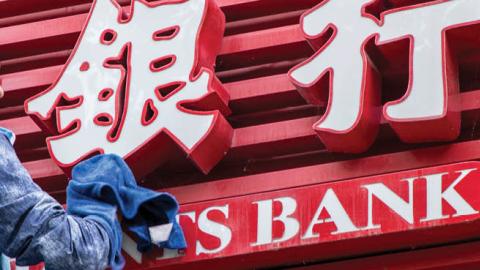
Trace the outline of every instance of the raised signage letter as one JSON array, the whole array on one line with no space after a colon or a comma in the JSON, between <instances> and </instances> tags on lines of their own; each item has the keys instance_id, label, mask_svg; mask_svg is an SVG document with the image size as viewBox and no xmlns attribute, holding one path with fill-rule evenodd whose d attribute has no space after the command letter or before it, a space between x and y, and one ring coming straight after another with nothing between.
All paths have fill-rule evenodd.
<instances>
[{"instance_id":1,"label":"raised signage letter","mask_svg":"<svg viewBox=\"0 0 480 270\"><path fill-rule=\"evenodd\" d=\"M212 254L217 253L221 251L227 247L230 242L232 238L232 233L231 229L224 225L213 221L208 218L208 213L212 211L221 211L228 220L229 214L229 207L230 206L226 205L221 207L212 207L208 208L202 212L199 216L198 221L198 226L201 231L210 235L217 237L220 241L220 246L215 249L207 249L202 245L200 241L197 241L196 246L196 255L205 254Z\"/></svg>"},{"instance_id":2,"label":"raised signage letter","mask_svg":"<svg viewBox=\"0 0 480 270\"><path fill-rule=\"evenodd\" d=\"M428 175L424 177L427 182L427 214L426 218L420 221L429 221L442 219L451 217L448 215L443 215L443 200L449 203L450 206L455 209L456 213L454 216L470 215L478 213L469 203L465 201L461 195L455 190L455 186L457 185L467 176L476 169L461 170L458 178L444 191L442 191L442 180L443 176L449 173Z\"/></svg>"},{"instance_id":3,"label":"raised signage letter","mask_svg":"<svg viewBox=\"0 0 480 270\"><path fill-rule=\"evenodd\" d=\"M404 201L401 197L396 194L383 184L381 183L366 185L362 186L368 190L368 225L365 229L377 229L382 226L373 224L373 196L377 197L381 201L406 221L410 224L413 224L414 220L413 204L414 200L413 193L413 187L414 181L418 178L411 178L403 180L408 182L409 192L409 197L408 202Z\"/></svg>"},{"instance_id":4,"label":"raised signage letter","mask_svg":"<svg viewBox=\"0 0 480 270\"><path fill-rule=\"evenodd\" d=\"M307 231L302 238L305 239L310 238L319 237L319 234L312 231L315 225L328 222L332 222L336 225L337 229L336 231L332 232L332 234L337 234L358 231L356 230L360 230L354 225L334 191L332 189L328 189L325 194L307 230ZM320 215L324 209L329 213L330 217L329 219L319 219Z\"/></svg>"},{"instance_id":5,"label":"raised signage letter","mask_svg":"<svg viewBox=\"0 0 480 270\"><path fill-rule=\"evenodd\" d=\"M381 106L381 72L373 56L367 50L374 45L382 45L396 42L402 39L410 43L409 83L404 96L385 105L383 111L384 117L403 141L411 143L430 141L446 141L456 139L460 131L460 114L451 107L450 97L459 92L459 82L457 68L447 38L446 31L452 28L477 23L480 19L480 11L477 0L435 1L413 5L407 8L394 5L391 9L384 11L378 6L381 1L363 0L324 0L301 17L301 26L306 37L317 52L309 59L295 67L289 72L289 76L306 100L313 104L323 104L329 95L326 112L313 127L328 150L339 152L362 152L368 149L374 141L378 131L381 113L377 108ZM381 10L377 18L369 10ZM392 62L397 59L387 59Z\"/></svg>"},{"instance_id":6,"label":"raised signage letter","mask_svg":"<svg viewBox=\"0 0 480 270\"><path fill-rule=\"evenodd\" d=\"M295 199L288 197L283 197L272 200L268 200L253 202L258 205L258 213L257 236L257 242L253 244L254 246L282 242L290 239L296 235L299 231L299 222L291 216L297 210L297 203ZM273 239L272 232L273 221L278 221L284 223L285 229L282 237L278 239ZM272 217L273 209L273 202L279 202L282 206L282 213L276 217Z\"/></svg>"},{"instance_id":7,"label":"raised signage letter","mask_svg":"<svg viewBox=\"0 0 480 270\"><path fill-rule=\"evenodd\" d=\"M169 159L173 151L183 151L199 169L206 173L222 158L230 146L233 130L222 115L228 113L228 94L215 76L213 66L221 45L225 23L224 15L213 0L161 1L132 0L130 12L125 12L114 0L96 0L93 4L88 19L75 48L56 82L47 90L25 101L26 112L48 132L54 136L47 139L47 146L54 161L67 172L80 161L98 153L114 153L124 158L137 176L142 176L159 167L161 163Z\"/></svg>"}]
</instances>

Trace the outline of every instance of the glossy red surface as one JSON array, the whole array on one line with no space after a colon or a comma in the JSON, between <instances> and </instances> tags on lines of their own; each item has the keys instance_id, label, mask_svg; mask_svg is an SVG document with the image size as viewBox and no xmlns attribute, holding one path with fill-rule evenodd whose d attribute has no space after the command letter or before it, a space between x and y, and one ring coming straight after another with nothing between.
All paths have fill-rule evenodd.
<instances>
[{"instance_id":1,"label":"glossy red surface","mask_svg":"<svg viewBox=\"0 0 480 270\"><path fill-rule=\"evenodd\" d=\"M334 154L327 152L311 126L324 114L326 104L311 105L304 100L287 77L288 70L311 56L314 52L303 36L298 24L301 14L321 1L313 0L216 0L227 18L225 39L216 62L216 72L230 96L231 115L227 119L234 128L232 147L223 161L205 176L181 156L173 156L169 162L140 181L143 186L173 193L179 200L185 210L208 205L216 205L224 200L244 200L238 198L260 197L271 192L290 194L288 190L320 185L347 185L343 181L406 171L476 160L480 160L480 143L478 125L480 117L480 78L477 73L480 66L479 25L450 31L449 36L459 67L460 93L452 97L453 109L461 112L462 123L460 137L450 143L407 144L400 141L382 118L378 139L367 152L360 154ZM18 0L0 0L0 80L7 94L0 104L0 125L14 130L18 137L16 148L22 161L39 185L61 201L65 201L65 189L68 179L49 157L45 142L46 134L23 112L23 103L25 99L46 89L54 82L71 53L85 21L90 7L91 0L39 0L30 5ZM246 269L275 266L298 269L379 269L386 267L393 269L476 269L480 261L478 230L459 229L470 224L461 224L448 230L431 230L441 236L439 241L431 242L429 229L414 235L412 242L403 242L410 234L395 238L374 238L367 244L359 239L332 246L331 252L326 252L319 244L316 249L306 245L276 254L276 249L248 256L233 256L194 266L180 262L177 266L198 269L227 269L233 265ZM408 82L408 46L393 46L372 50L385 87L382 104L399 98L405 94ZM389 8L428 2L424 0L399 1L385 0L386 5L374 6L370 12L374 15ZM162 269L163 264L146 264L140 269ZM379 59L378 53L386 55L397 54L395 62L390 62L388 57ZM196 227L186 227L187 234Z\"/></svg>"}]
</instances>

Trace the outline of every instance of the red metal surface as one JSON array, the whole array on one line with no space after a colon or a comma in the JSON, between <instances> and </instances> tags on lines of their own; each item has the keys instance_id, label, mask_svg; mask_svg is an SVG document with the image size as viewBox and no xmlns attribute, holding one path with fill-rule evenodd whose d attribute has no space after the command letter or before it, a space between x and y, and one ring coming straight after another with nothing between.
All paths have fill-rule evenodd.
<instances>
[{"instance_id":1,"label":"red metal surface","mask_svg":"<svg viewBox=\"0 0 480 270\"><path fill-rule=\"evenodd\" d=\"M388 269L396 270L411 269L431 269L444 270L451 269L474 270L478 268L480 261L479 245L477 241L472 243L460 244L424 249L417 251L408 251L391 254L387 254L323 264L303 267L287 268L298 270L334 270L353 269L365 270Z\"/></svg>"},{"instance_id":2,"label":"red metal surface","mask_svg":"<svg viewBox=\"0 0 480 270\"><path fill-rule=\"evenodd\" d=\"M317 4L320 0L216 0L227 17L226 34L216 65L216 72L231 96L230 107L233 113L228 119L234 129L233 145L224 160L207 176L200 173L181 157L176 157L162 168L141 180L141 184L156 189L172 192L187 209L215 204L221 200L242 200L243 196L268 196L261 193L276 192L321 184L340 185L346 180L480 159L480 144L478 126L480 107L480 79L477 74L480 61L480 44L476 38L480 32L478 27L469 30L471 42L463 42L458 56L459 66L460 94L454 97L454 106L462 115L461 137L452 143L420 144L406 144L401 142L382 118L379 139L368 152L357 155L328 153L311 126L324 114L325 104L314 106L307 104L287 78L288 69L312 56L313 51L304 38L298 24L300 15ZM23 100L48 88L56 79L72 50L90 7L90 0L37 0L31 6L17 0L0 1L0 78L7 94L0 104L0 125L13 129L19 135L16 147L21 159L37 183L63 202L64 190L68 180L50 158L44 142L46 136L23 111ZM468 223L465 230L454 229L443 231L430 231L441 236L435 244L439 247L409 252L400 252L402 248L434 243L428 234L414 234L413 242L408 242L409 233L393 239L387 237L367 243L372 248L367 252L358 252L359 248L368 245L362 240L352 240L352 245L338 244L320 252L307 246L294 251L277 252L273 249L266 253L252 254L251 264L246 264L239 256L217 261L219 267L223 265L251 268L284 260L285 265L303 265L305 261L337 261L305 269L344 269L348 268L373 269L382 261L389 267L401 269L429 268L434 269L468 268L478 264L478 229L468 230ZM408 79L408 54L404 47L396 63L382 62L382 78L388 90L383 96L382 104L403 96ZM398 5L399 1L388 0L383 8ZM367 254L378 256L353 259L349 257ZM451 245L460 238L471 243ZM141 268L157 268L160 264L146 265ZM462 34L452 33L453 37L462 38ZM201 263L193 269L203 269ZM405 4L423 2L415 0Z\"/></svg>"},{"instance_id":3,"label":"red metal surface","mask_svg":"<svg viewBox=\"0 0 480 270\"><path fill-rule=\"evenodd\" d=\"M134 255L130 257L128 269L161 267L167 269L187 269L191 267L202 269L239 269L261 267L283 266L298 263L299 257L304 262L368 254L387 250L404 249L414 246L419 247L451 241L467 240L478 235L480 199L477 195L480 190L478 183L480 165L476 162L464 163L350 180L332 183L314 185L237 197L183 205L181 209L180 222L185 229L186 236L189 247L182 256L172 259L163 259L162 255L154 252L138 257ZM431 193L434 183L439 183L445 190L445 198L436 201ZM468 214L453 200L449 200L448 190L461 197L460 200L471 206ZM443 216L434 216L435 209L441 209ZM395 199L403 201L402 207ZM242 265L233 263L242 260ZM386 196L386 190L393 193ZM436 174L441 174L441 178L436 178Z\"/></svg>"}]
</instances>

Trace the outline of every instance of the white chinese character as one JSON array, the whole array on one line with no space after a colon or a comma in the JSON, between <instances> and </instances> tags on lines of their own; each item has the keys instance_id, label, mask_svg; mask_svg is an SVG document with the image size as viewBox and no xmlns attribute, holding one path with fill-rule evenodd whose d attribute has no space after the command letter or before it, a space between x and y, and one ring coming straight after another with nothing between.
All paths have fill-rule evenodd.
<instances>
[{"instance_id":1,"label":"white chinese character","mask_svg":"<svg viewBox=\"0 0 480 270\"><path fill-rule=\"evenodd\" d=\"M377 132L381 114L378 109L380 105L381 75L365 50L366 44L373 39L379 45L408 38L410 42L410 70L409 85L405 96L384 106L383 115L404 142L438 141L451 140L458 136L460 128L460 113L453 110L448 98L459 92L457 68L453 63L445 33L448 29L478 22L480 18L480 5L478 0L433 1L402 8L395 9L382 13L380 21L365 12L366 7L379 2L370 0L325 0L302 17L302 26L306 36L310 39L315 47L321 47L313 57L291 70L290 75L304 97L312 103L318 103L326 84L330 87L329 103L326 113L314 127L321 139L329 150L343 152L361 152L366 150L373 142ZM324 75L330 71L330 82L326 81Z\"/></svg>"},{"instance_id":2,"label":"white chinese character","mask_svg":"<svg viewBox=\"0 0 480 270\"><path fill-rule=\"evenodd\" d=\"M209 171L228 149L231 137L231 128L218 111L196 111L183 104L214 95L221 98L209 98L217 103L225 103L225 93L220 84L211 70L207 69L212 67L223 36L224 16L212 0L194 0L151 3L141 0L133 0L130 14L122 13L122 8L110 0L96 0L93 5L88 21L74 50L60 77L50 89L26 101L26 111L48 124L48 120L57 119L54 127L60 134L47 140L51 156L63 167L70 167L95 152L119 154L142 173L153 166L158 166L159 159L168 155L171 150L167 137L171 137L204 172ZM209 137L219 129L223 131L218 135L221 142L213 142ZM218 146L208 149L203 143L214 143ZM67 107L62 100L70 101Z\"/></svg>"}]
</instances>

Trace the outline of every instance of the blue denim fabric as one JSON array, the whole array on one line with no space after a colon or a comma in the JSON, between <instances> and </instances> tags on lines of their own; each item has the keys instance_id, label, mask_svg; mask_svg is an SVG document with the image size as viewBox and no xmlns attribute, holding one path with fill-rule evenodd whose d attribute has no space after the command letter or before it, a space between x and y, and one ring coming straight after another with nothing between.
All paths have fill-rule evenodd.
<instances>
[{"instance_id":1,"label":"blue denim fabric","mask_svg":"<svg viewBox=\"0 0 480 270\"><path fill-rule=\"evenodd\" d=\"M9 258L2 254L0 254L0 270L10 270L10 262ZM3 135L8 138L10 142L13 146L15 140L15 136L14 133L7 129L3 128L0 127L0 136Z\"/></svg>"},{"instance_id":2,"label":"blue denim fabric","mask_svg":"<svg viewBox=\"0 0 480 270\"><path fill-rule=\"evenodd\" d=\"M158 245L170 248L185 248L185 242L182 231L175 220L178 206L174 198L167 194L154 192L137 186L130 169L120 157L109 155L97 156L78 165L74 169L67 191L67 213L61 205L36 185L18 159L9 140L4 136L0 136L0 252L16 259L17 265L33 265L43 261L47 270L66 269L104 269L109 265L114 269L122 269L123 259L120 254L122 235L116 213L117 207L125 217L128 228L139 237L139 250L144 251L152 247L148 228L155 225L172 223L173 227L169 240Z\"/></svg>"},{"instance_id":3,"label":"blue denim fabric","mask_svg":"<svg viewBox=\"0 0 480 270\"><path fill-rule=\"evenodd\" d=\"M109 236L104 228L97 222L89 217L83 218L68 215L59 203L38 187L32 180L27 171L23 168L6 136L0 136L0 252L16 259L18 265L33 265L44 261L48 270L64 269L103 269L107 267L110 248Z\"/></svg>"}]
</instances>

